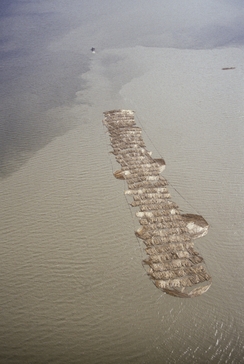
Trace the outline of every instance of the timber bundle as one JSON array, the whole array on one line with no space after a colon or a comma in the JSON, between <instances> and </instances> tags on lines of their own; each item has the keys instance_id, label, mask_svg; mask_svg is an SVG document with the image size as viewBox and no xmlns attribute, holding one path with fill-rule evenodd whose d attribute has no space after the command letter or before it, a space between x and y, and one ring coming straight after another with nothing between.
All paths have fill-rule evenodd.
<instances>
[{"instance_id":1,"label":"timber bundle","mask_svg":"<svg viewBox=\"0 0 244 364\"><path fill-rule=\"evenodd\" d=\"M115 159L121 166L121 170L115 172L114 176L119 179L123 179L127 182L128 190L124 193L134 198L130 206L137 207L136 215L141 226L134 234L144 242L147 256L143 263L149 276L157 288L168 294L178 297L187 298L199 296L208 290L211 284L211 278L206 269L203 258L194 249L193 239L206 235L209 226L202 216L190 214L181 214L178 207L172 200L167 188L168 182L159 174L165 169L165 163L163 159L153 159L142 138L142 130L135 123L133 110L113 110L104 112L105 118L103 122L108 129Z\"/></svg>"}]
</instances>

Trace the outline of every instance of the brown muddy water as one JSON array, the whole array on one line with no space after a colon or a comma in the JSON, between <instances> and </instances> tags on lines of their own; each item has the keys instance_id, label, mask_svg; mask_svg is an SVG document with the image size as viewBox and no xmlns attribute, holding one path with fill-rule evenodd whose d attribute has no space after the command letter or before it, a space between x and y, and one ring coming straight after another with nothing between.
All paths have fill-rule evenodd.
<instances>
[{"instance_id":1,"label":"brown muddy water","mask_svg":"<svg viewBox=\"0 0 244 364\"><path fill-rule=\"evenodd\" d=\"M76 93L76 98L68 108L57 107L39 116L39 123L45 117L63 120L66 125L70 123L76 127L52 141L29 158L13 173L3 178L0 183L1 222L0 227L1 254L0 277L1 281L0 302L0 363L146 363L244 363L244 315L243 308L244 292L243 195L244 178L243 159L244 130L243 49L184 50L135 47L130 49L108 50L95 55L89 71L81 76L88 87ZM133 109L136 113L136 122L143 130L143 138L155 158L163 157L166 162L165 176L170 183L169 188L174 200L184 212L202 214L211 226L207 236L196 241L195 246L204 258L214 283L205 295L192 299L179 299L162 294L149 280L141 263L144 256L143 247L133 234L139 224L123 193L127 186L113 177L112 173L117 167L110 150L108 134L102 124L103 111L116 108ZM232 67L236 69L224 71L222 67Z\"/></svg>"}]
</instances>

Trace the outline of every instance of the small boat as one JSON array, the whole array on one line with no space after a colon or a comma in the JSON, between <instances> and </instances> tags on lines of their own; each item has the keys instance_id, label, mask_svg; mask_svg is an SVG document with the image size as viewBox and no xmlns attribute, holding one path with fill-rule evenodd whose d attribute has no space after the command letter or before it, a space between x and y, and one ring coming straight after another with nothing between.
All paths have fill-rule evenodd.
<instances>
[{"instance_id":1,"label":"small boat","mask_svg":"<svg viewBox=\"0 0 244 364\"><path fill-rule=\"evenodd\" d=\"M91 49L92 53L95 53L95 48L93 46Z\"/></svg>"},{"instance_id":2,"label":"small boat","mask_svg":"<svg viewBox=\"0 0 244 364\"><path fill-rule=\"evenodd\" d=\"M234 67L226 67L222 68L222 70L234 70L236 68Z\"/></svg>"}]
</instances>

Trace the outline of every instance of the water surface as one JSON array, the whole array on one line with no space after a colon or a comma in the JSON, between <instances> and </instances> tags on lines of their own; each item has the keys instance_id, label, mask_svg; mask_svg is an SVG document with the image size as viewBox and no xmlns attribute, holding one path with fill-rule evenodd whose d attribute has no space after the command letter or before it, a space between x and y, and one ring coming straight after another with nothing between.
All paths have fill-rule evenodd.
<instances>
[{"instance_id":1,"label":"water surface","mask_svg":"<svg viewBox=\"0 0 244 364\"><path fill-rule=\"evenodd\" d=\"M103 23L104 45L95 55L88 52L90 45L87 39L82 43L87 50L75 53L76 46L91 24L91 15L82 18L85 23L80 27L73 7L69 13L75 24L64 22L62 37L56 27L45 42L31 48L43 47L44 52L33 52L61 67L55 69L43 61L39 66L31 63L20 77L6 78L2 105L1 152L0 213L1 269L0 362L5 363L205 363L241 363L244 359L243 336L244 326L242 302L244 298L243 281L243 195L244 176L243 163L244 117L243 96L243 49L241 45L211 49L205 44L204 49L184 49L169 48L159 41L155 48L147 46L149 31L132 41L119 31L121 38L119 47L108 44L107 32L110 28ZM103 111L115 108L127 108L136 111L136 122L143 130L143 136L148 148L156 158L162 156L166 161L165 176L170 184L169 188L174 200L184 212L200 213L210 224L209 234L196 242L196 248L204 258L214 281L210 290L201 297L189 300L170 297L161 293L149 280L141 264L144 255L143 246L134 235L138 222L123 193L127 186L113 177L112 173L118 166L111 155L108 135L102 124ZM43 2L34 12L43 12L53 19L49 3ZM18 59L24 61L28 56L17 53L11 57L14 66ZM229 15L229 20L236 12L240 2L235 2ZM229 12L222 11L219 18L224 19ZM235 70L223 71L222 67L235 67ZM113 7L115 23L119 14ZM98 22L105 22L105 14ZM93 8L89 14L97 13ZM94 29L93 41L97 34Z\"/></svg>"}]
</instances>

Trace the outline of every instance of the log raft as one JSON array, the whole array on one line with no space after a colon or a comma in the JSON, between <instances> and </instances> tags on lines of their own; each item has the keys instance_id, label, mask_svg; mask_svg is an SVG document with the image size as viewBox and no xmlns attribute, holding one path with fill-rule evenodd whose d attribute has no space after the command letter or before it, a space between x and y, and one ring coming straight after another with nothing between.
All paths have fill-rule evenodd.
<instances>
[{"instance_id":1,"label":"log raft","mask_svg":"<svg viewBox=\"0 0 244 364\"><path fill-rule=\"evenodd\" d=\"M208 273L203 259L195 249L193 240L207 234L208 230L208 224L202 216L191 214L181 214L178 206L172 200L167 187L168 181L160 175L165 167L164 159L153 159L150 151L147 150L142 137L142 130L136 125L133 110L113 110L104 112L105 117L103 121L109 132L112 150L116 160L121 166L121 170L115 172L114 176L118 179L124 179L127 183L129 189L124 192L133 199L130 205L139 209L136 213L141 226L134 234L144 242L147 256L143 263L148 275L157 288L170 295L182 298L190 298L199 296L208 290L212 282L211 277Z\"/></svg>"}]
</instances>

